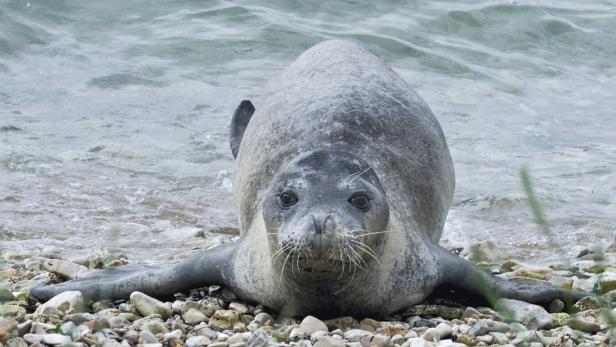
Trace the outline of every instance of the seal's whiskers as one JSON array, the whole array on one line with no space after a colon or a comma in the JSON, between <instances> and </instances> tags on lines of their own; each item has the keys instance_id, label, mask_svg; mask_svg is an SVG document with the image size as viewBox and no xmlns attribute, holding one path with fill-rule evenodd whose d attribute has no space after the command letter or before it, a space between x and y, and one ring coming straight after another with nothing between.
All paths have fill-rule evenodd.
<instances>
[{"instance_id":1,"label":"seal's whiskers","mask_svg":"<svg viewBox=\"0 0 616 347\"><path fill-rule=\"evenodd\" d=\"M382 265L381 263L376 256L376 254L373 249L369 246L359 241L353 240L348 240L358 245L359 250L360 250L366 253L370 256L382 267Z\"/></svg>"}]
</instances>

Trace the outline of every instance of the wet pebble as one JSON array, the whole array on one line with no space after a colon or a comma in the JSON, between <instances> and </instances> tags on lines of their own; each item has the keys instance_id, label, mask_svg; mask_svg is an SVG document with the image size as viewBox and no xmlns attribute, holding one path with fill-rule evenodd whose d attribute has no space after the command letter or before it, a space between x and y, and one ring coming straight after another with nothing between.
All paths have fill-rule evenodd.
<instances>
[{"instance_id":1,"label":"wet pebble","mask_svg":"<svg viewBox=\"0 0 616 347\"><path fill-rule=\"evenodd\" d=\"M328 328L326 324L317 318L312 316L306 316L302 321L299 326L307 335L310 335L316 332L322 331L323 332L328 332Z\"/></svg>"},{"instance_id":2,"label":"wet pebble","mask_svg":"<svg viewBox=\"0 0 616 347\"><path fill-rule=\"evenodd\" d=\"M203 336L192 336L186 340L186 343L187 347L197 347L206 346L210 344L212 342L207 337Z\"/></svg>"},{"instance_id":3,"label":"wet pebble","mask_svg":"<svg viewBox=\"0 0 616 347\"><path fill-rule=\"evenodd\" d=\"M588 333L595 333L601 330L601 326L591 321L579 318L574 318L572 319L568 319L565 323L565 324L573 329Z\"/></svg>"},{"instance_id":4,"label":"wet pebble","mask_svg":"<svg viewBox=\"0 0 616 347\"><path fill-rule=\"evenodd\" d=\"M328 336L321 336L314 345L314 347L345 347L345 342L341 339Z\"/></svg>"},{"instance_id":5,"label":"wet pebble","mask_svg":"<svg viewBox=\"0 0 616 347\"><path fill-rule=\"evenodd\" d=\"M50 345L62 345L62 344L71 342L71 338L70 337L59 334L47 334L43 335L42 340L43 343Z\"/></svg>"},{"instance_id":6,"label":"wet pebble","mask_svg":"<svg viewBox=\"0 0 616 347\"><path fill-rule=\"evenodd\" d=\"M159 314L164 320L171 315L171 307L162 302L143 293L137 291L130 294L130 302L140 314L144 316L148 316L154 314Z\"/></svg>"},{"instance_id":7,"label":"wet pebble","mask_svg":"<svg viewBox=\"0 0 616 347\"><path fill-rule=\"evenodd\" d=\"M517 300L509 299L499 299L496 304L497 306L502 308L510 314L512 319L520 322L531 329L548 329L552 327L552 317L543 307Z\"/></svg>"},{"instance_id":8,"label":"wet pebble","mask_svg":"<svg viewBox=\"0 0 616 347\"><path fill-rule=\"evenodd\" d=\"M222 330L231 330L236 323L241 319L241 315L238 311L230 310L217 310L212 316L209 321L209 326Z\"/></svg>"}]
</instances>

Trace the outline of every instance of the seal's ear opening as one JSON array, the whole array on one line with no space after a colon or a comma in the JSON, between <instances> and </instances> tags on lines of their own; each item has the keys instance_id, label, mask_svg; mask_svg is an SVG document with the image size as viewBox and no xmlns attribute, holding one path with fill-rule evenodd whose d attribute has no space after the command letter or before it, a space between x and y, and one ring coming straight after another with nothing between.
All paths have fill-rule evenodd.
<instances>
[{"instance_id":1,"label":"seal's ear opening","mask_svg":"<svg viewBox=\"0 0 616 347\"><path fill-rule=\"evenodd\" d=\"M247 100L242 100L238 107L236 109L234 113L231 121L230 132L230 145L232 153L234 158L236 159L242 139L244 133L252 115L253 115L255 109L251 101Z\"/></svg>"}]
</instances>

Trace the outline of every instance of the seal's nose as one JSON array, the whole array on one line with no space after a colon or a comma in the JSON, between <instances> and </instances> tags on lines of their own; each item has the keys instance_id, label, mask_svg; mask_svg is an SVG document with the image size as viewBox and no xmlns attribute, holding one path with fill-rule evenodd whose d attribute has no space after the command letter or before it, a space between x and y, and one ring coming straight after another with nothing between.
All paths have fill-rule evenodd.
<instances>
[{"instance_id":1,"label":"seal's nose","mask_svg":"<svg viewBox=\"0 0 616 347\"><path fill-rule=\"evenodd\" d=\"M323 213L321 212L317 212L319 213L315 213L311 214L314 226L314 230L315 234L320 235L328 228L329 228L333 227L332 222L333 224L333 219L332 219L330 214Z\"/></svg>"}]
</instances>

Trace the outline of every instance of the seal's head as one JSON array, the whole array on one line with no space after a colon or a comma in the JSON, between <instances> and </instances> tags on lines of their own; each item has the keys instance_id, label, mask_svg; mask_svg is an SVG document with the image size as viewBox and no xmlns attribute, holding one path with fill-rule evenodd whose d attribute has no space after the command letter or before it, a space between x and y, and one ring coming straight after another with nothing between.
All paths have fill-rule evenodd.
<instances>
[{"instance_id":1,"label":"seal's head","mask_svg":"<svg viewBox=\"0 0 616 347\"><path fill-rule=\"evenodd\" d=\"M308 278L330 282L355 272L358 268L366 268L379 261L378 249L385 234L388 222L389 210L385 194L380 182L373 169L364 161L346 152L328 151L316 151L299 156L284 166L274 178L264 201L264 219L266 224L273 265L279 270L280 276L288 276L298 279Z\"/></svg>"}]
</instances>

